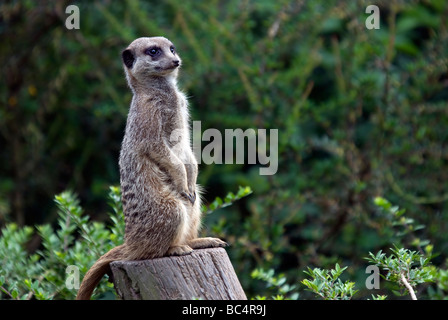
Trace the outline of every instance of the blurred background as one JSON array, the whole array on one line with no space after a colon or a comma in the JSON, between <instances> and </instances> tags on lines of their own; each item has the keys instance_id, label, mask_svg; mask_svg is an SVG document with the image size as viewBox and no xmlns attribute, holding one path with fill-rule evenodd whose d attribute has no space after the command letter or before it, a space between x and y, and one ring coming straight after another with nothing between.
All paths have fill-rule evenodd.
<instances>
[{"instance_id":1,"label":"blurred background","mask_svg":"<svg viewBox=\"0 0 448 320\"><path fill-rule=\"evenodd\" d=\"M428 243L433 246L433 264L445 269L448 252L448 22L448 2L443 0L343 1L268 0L192 1L111 1L2 1L0 8L1 105L0 112L0 228L11 222L22 226L56 222L57 214L54 195L66 190L77 192L85 212L92 220L106 221L108 186L119 185L118 157L131 96L124 77L120 53L134 39L143 36L165 36L174 43L183 61L179 84L189 97L192 121L202 121L202 129L278 129L278 172L271 176L259 176L259 165L216 164L200 166L199 183L205 187L205 204L236 190L239 186L250 186L254 193L229 207L215 211L204 218L204 233L223 238L231 244L228 252L248 297L264 291L264 284L252 280L249 273L256 268L272 269L285 274L291 283L298 283L306 267L330 267L337 263L350 266L347 276L360 283L361 296L365 279L366 257L369 251L387 250L394 244L428 252ZM373 202L376 197L383 197L406 211L407 221L394 220ZM65 9L70 3L79 7L80 29L67 30ZM380 29L366 29L366 6L376 4L380 10ZM398 228L411 228L412 233L400 233ZM28 250L35 250L40 244L35 241Z\"/></svg>"}]
</instances>

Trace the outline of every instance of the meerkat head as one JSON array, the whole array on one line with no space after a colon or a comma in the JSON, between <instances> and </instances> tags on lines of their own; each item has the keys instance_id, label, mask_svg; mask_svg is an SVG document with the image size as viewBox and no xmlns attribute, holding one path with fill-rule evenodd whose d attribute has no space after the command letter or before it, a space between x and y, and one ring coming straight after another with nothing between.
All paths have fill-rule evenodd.
<instances>
[{"instance_id":1,"label":"meerkat head","mask_svg":"<svg viewBox=\"0 0 448 320\"><path fill-rule=\"evenodd\" d=\"M138 83L143 85L149 81L155 76L164 77L171 81L175 81L178 73L178 69L181 65L181 60L177 53L175 48L171 41L163 37L144 37L134 40L122 53L122 58L126 75L126 77L131 88Z\"/></svg>"}]
</instances>

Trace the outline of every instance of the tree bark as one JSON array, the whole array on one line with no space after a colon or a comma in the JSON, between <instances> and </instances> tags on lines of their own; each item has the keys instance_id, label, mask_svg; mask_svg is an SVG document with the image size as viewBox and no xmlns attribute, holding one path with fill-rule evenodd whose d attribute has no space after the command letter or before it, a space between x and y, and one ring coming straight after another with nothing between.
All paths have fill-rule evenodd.
<instances>
[{"instance_id":1,"label":"tree bark","mask_svg":"<svg viewBox=\"0 0 448 320\"><path fill-rule=\"evenodd\" d=\"M226 252L223 248L211 248L207 249L194 250L190 255L165 257L155 259L138 261L115 261L110 264L113 276L113 280L118 296L124 300L188 300L193 299L216 300L247 300L246 296L236 275L234 269Z\"/></svg>"}]
</instances>

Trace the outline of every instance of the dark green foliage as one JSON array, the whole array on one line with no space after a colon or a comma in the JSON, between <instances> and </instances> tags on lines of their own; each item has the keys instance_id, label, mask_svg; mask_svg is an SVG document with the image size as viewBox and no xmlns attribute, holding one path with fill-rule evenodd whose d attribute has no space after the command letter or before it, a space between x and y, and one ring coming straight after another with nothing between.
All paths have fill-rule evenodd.
<instances>
[{"instance_id":1,"label":"dark green foliage","mask_svg":"<svg viewBox=\"0 0 448 320\"><path fill-rule=\"evenodd\" d=\"M57 228L53 228L49 225L36 226L37 232L42 243L42 249L31 255L27 254L26 245L35 233L32 227L18 228L16 224L8 224L2 231L2 237L0 237L0 261L2 267L0 271L0 297L6 297L16 299L73 299L76 295L76 288L69 286L74 285L76 280L79 286L81 278L100 256L119 244L123 243L124 220L121 203L119 187L110 187L109 198L111 207L114 212L109 215L114 224L109 228L103 223L93 222L85 215L77 197L74 193L66 191L55 197L58 210ZM112 285L103 281L95 292L99 294L107 291L111 292Z\"/></svg>"},{"instance_id":2,"label":"dark green foliage","mask_svg":"<svg viewBox=\"0 0 448 320\"><path fill-rule=\"evenodd\" d=\"M203 233L221 237L231 244L229 254L248 296L273 296L261 281L250 278L253 269L274 270L288 279L287 283L299 283L308 267L328 270L337 264L349 267L344 274L359 285L365 282L366 254L395 246L424 253L437 268L436 286L423 293L432 298L443 298L446 294L446 266L448 238L448 152L448 105L448 4L445 0L377 1L381 14L379 30L365 28L367 1L236 1L149 1L127 0L123 1L79 1L80 30L66 30L65 25L65 8L70 2L13 1L1 4L0 34L2 39L0 49L2 71L0 121L0 226L13 222L3 233L14 237L28 253L11 248L14 259L42 259L38 252L51 252L51 240L31 241L32 229L24 226L57 224L61 218L53 203L53 196L69 189L76 191L90 221L106 220L108 187L119 183L118 159L131 93L125 82L119 52L138 36L164 35L174 42L183 60L179 84L190 97L192 120L200 120L202 129L279 129L278 172L272 176L259 176L259 164L200 165L199 181L205 188L205 205L212 209L224 206L215 198L248 185L254 193L235 204L206 216ZM56 236L72 245L74 237L88 237L90 232L102 233L90 222L74 235L67 228ZM79 261L84 268L122 236L117 227L116 240L104 239L97 242L90 261ZM370 298L372 293L361 286L355 298ZM18 269L15 277L24 279L30 271ZM43 240L50 229L40 228L39 232ZM315 297L307 291L300 298ZM403 213L388 202L406 209ZM374 203L384 197L387 203Z\"/></svg>"}]
</instances>

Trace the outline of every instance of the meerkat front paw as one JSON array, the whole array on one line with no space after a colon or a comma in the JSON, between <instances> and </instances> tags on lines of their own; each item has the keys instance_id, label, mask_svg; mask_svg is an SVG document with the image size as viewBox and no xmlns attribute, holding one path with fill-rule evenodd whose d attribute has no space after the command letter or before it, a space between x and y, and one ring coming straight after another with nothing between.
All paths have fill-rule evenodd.
<instances>
[{"instance_id":1,"label":"meerkat front paw","mask_svg":"<svg viewBox=\"0 0 448 320\"><path fill-rule=\"evenodd\" d=\"M190 246L186 245L174 245L176 246L171 246L168 250L166 255L171 256L177 256L186 255L190 254L193 250Z\"/></svg>"},{"instance_id":2,"label":"meerkat front paw","mask_svg":"<svg viewBox=\"0 0 448 320\"><path fill-rule=\"evenodd\" d=\"M193 239L188 242L188 244L191 248L196 249L207 248L224 247L228 246L228 244L220 239L211 237L206 237L204 238L199 238Z\"/></svg>"}]
</instances>

